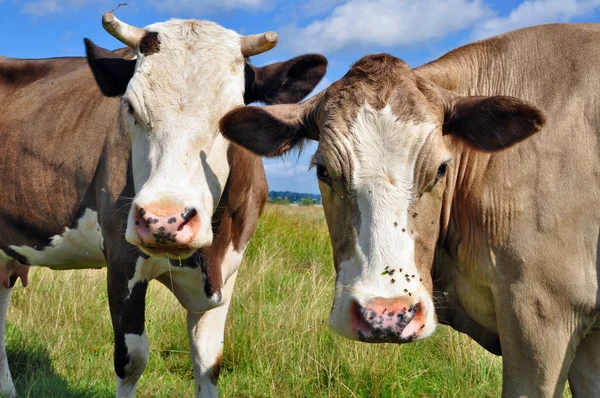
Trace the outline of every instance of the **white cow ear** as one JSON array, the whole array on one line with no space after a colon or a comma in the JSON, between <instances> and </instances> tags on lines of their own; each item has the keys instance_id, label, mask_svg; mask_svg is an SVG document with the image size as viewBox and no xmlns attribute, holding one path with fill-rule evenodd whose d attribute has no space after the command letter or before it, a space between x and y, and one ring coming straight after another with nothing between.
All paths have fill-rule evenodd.
<instances>
[{"instance_id":1,"label":"white cow ear","mask_svg":"<svg viewBox=\"0 0 600 398\"><path fill-rule=\"evenodd\" d=\"M297 104L275 105L262 107L248 106L237 108L226 114L220 121L220 131L225 137L247 149L261 156L270 157L280 156L295 148L300 147L305 139L311 138L316 139L306 127L304 121L308 110L307 103Z\"/></svg>"},{"instance_id":2,"label":"white cow ear","mask_svg":"<svg viewBox=\"0 0 600 398\"><path fill-rule=\"evenodd\" d=\"M453 135L458 137L477 149L485 151L497 151L511 146L527 138L542 129L545 123L545 117L539 109L525 101L517 98L505 96L477 97L465 97L453 96L448 99L443 127L443 133Z\"/></svg>"}]
</instances>

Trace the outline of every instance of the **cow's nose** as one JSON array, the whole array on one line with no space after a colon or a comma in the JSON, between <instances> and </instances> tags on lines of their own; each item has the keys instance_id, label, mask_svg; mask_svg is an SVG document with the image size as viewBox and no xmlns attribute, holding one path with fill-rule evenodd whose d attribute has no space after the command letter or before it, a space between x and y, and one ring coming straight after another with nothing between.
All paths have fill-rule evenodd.
<instances>
[{"instance_id":1,"label":"cow's nose","mask_svg":"<svg viewBox=\"0 0 600 398\"><path fill-rule=\"evenodd\" d=\"M138 207L134 213L134 217L135 229L141 241L142 246L150 248L185 248L193 238L197 232L200 226L200 221L196 209L190 207L178 210L148 207Z\"/></svg>"},{"instance_id":2,"label":"cow's nose","mask_svg":"<svg viewBox=\"0 0 600 398\"><path fill-rule=\"evenodd\" d=\"M365 305L361 305L354 301L350 306L352 325L353 330L361 341L377 343L402 343L412 341L425 326L425 315L423 306L419 302L415 302L410 296L404 296L391 299L381 298L374 298L368 301Z\"/></svg>"}]
</instances>

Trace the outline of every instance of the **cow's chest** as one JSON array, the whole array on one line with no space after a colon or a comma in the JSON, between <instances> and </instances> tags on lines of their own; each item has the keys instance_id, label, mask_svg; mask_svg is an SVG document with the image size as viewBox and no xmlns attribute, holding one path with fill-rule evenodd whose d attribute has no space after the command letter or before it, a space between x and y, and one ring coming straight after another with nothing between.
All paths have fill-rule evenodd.
<instances>
[{"instance_id":1,"label":"cow's chest","mask_svg":"<svg viewBox=\"0 0 600 398\"><path fill-rule=\"evenodd\" d=\"M155 279L159 281L170 290L174 293L181 305L187 310L194 312L204 312L223 303L215 300L215 297L209 298L204 288L206 275L200 267L177 266L177 261L174 261L175 265L167 259L163 258L149 258L147 259L139 258L136 264L135 272L133 278L128 281L130 292L137 282L145 282ZM242 260L243 252L236 252L231 245L224 257L222 263L218 265L222 273L222 277L223 283L226 283L230 276L238 270Z\"/></svg>"},{"instance_id":2,"label":"cow's chest","mask_svg":"<svg viewBox=\"0 0 600 398\"><path fill-rule=\"evenodd\" d=\"M43 266L59 270L70 269L101 268L106 266L103 250L103 240L96 212L90 209L86 209L83 215L77 222L75 228L65 228L64 232L49 239L49 243L46 247L8 246L11 250L24 257L27 262L32 265ZM5 252L5 257L9 256Z\"/></svg>"}]
</instances>

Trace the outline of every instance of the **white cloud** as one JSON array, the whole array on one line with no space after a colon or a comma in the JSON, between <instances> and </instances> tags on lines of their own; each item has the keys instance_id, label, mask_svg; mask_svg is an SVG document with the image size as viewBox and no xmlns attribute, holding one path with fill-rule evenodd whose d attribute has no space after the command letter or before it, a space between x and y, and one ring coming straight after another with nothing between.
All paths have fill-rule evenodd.
<instances>
[{"instance_id":1,"label":"white cloud","mask_svg":"<svg viewBox=\"0 0 600 398\"><path fill-rule=\"evenodd\" d=\"M271 0L221 0L217 1L211 0L171 0L167 1L159 0L134 0L129 2L130 6L134 7L149 6L159 12L173 15L174 14L195 13L197 15L181 15L187 17L191 17L204 15L219 11L230 11L236 9L254 10L263 9L268 6ZM110 2L107 0L31 0L25 2L21 8L22 12L38 17L67 12L75 12L79 10L83 7L93 3L106 3L107 10L118 4L118 1Z\"/></svg>"},{"instance_id":2,"label":"white cloud","mask_svg":"<svg viewBox=\"0 0 600 398\"><path fill-rule=\"evenodd\" d=\"M30 14L34 16L41 16L58 12L62 8L59 5L57 0L40 0L38 1L28 2L24 4L22 8L22 12Z\"/></svg>"},{"instance_id":3,"label":"white cloud","mask_svg":"<svg viewBox=\"0 0 600 398\"><path fill-rule=\"evenodd\" d=\"M539 24L554 22L566 22L574 18L586 15L595 11L600 5L600 0L537 0L535 1L525 1L511 11L507 17L498 17L492 18L477 25L472 34L474 39L481 39L516 29Z\"/></svg>"},{"instance_id":4,"label":"white cloud","mask_svg":"<svg viewBox=\"0 0 600 398\"><path fill-rule=\"evenodd\" d=\"M305 177L309 175L308 166L307 164L301 164L287 160L272 160L274 161L265 162L265 171L268 177L288 177L301 178Z\"/></svg>"},{"instance_id":5,"label":"white cloud","mask_svg":"<svg viewBox=\"0 0 600 398\"><path fill-rule=\"evenodd\" d=\"M309 170L310 159L314 153L317 146L316 142L311 141L306 145L305 149L300 156L293 154L277 159L265 159L264 163L270 190L302 192L315 193L319 192L316 175L314 170Z\"/></svg>"},{"instance_id":6,"label":"white cloud","mask_svg":"<svg viewBox=\"0 0 600 398\"><path fill-rule=\"evenodd\" d=\"M158 0L152 0L147 3L153 6L159 12L170 14L175 14L187 12L198 13L196 14L203 15L218 11L230 11L235 9L256 10L262 9L266 6L268 6L269 0L220 0L216 1L212 0L172 0L168 1Z\"/></svg>"},{"instance_id":7,"label":"white cloud","mask_svg":"<svg viewBox=\"0 0 600 398\"><path fill-rule=\"evenodd\" d=\"M301 1L300 10L303 16L310 16L322 14L328 11L336 5L339 4L343 4L345 0L304 0L306 1Z\"/></svg>"},{"instance_id":8,"label":"white cloud","mask_svg":"<svg viewBox=\"0 0 600 398\"><path fill-rule=\"evenodd\" d=\"M462 30L492 15L493 11L484 4L483 0L350 0L333 9L329 16L323 19L314 21L305 27L288 26L281 29L282 39L297 51L330 52L357 45L408 46L434 40L439 40L454 32Z\"/></svg>"},{"instance_id":9,"label":"white cloud","mask_svg":"<svg viewBox=\"0 0 600 398\"><path fill-rule=\"evenodd\" d=\"M36 0L32 1L26 1L21 8L21 12L29 14L36 17L46 16L52 14L68 12L75 12L83 7L93 3L108 3L107 0Z\"/></svg>"}]
</instances>

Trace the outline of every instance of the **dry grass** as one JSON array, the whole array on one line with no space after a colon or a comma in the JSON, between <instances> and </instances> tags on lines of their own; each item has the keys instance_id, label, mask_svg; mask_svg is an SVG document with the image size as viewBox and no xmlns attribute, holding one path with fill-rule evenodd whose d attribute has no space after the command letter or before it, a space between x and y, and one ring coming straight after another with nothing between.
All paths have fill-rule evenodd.
<instances>
[{"instance_id":1,"label":"dry grass","mask_svg":"<svg viewBox=\"0 0 600 398\"><path fill-rule=\"evenodd\" d=\"M443 327L428 341L403 346L362 344L348 341L331 333L327 324L334 278L329 241L321 207L270 206L264 215L242 266L227 326L224 365L219 385L221 394L228 397L463 397L468 395L476 397L499 396L501 380L500 360L485 352L467 338ZM104 270L57 272L38 269L33 271L31 287L15 289L9 316L8 342L9 358L20 396L43 397L114 397L114 380L112 364L112 331L109 318ZM151 349L149 364L138 388L138 397L191 396L193 389L193 373L189 357L184 312L171 293L154 281L147 297L147 326Z\"/></svg>"}]
</instances>

